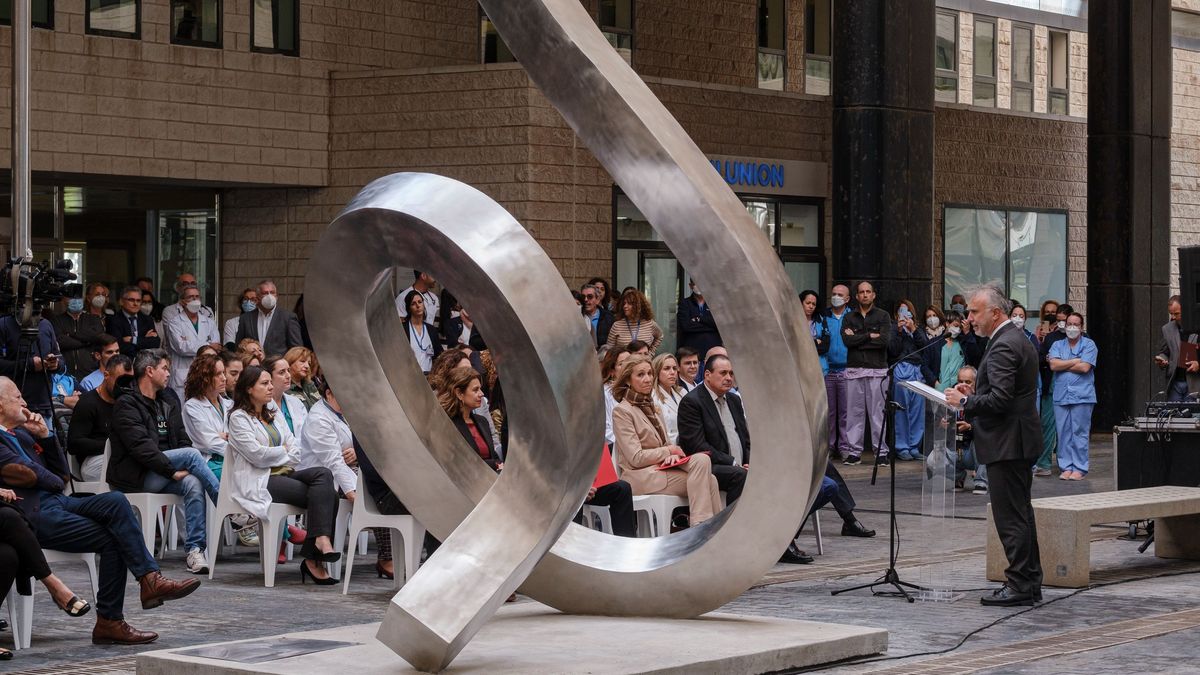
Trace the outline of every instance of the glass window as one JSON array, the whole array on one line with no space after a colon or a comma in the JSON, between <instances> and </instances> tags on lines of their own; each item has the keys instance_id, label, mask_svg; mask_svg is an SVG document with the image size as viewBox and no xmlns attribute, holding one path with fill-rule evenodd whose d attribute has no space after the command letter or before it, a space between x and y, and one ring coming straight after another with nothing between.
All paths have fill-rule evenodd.
<instances>
[{"instance_id":1,"label":"glass window","mask_svg":"<svg viewBox=\"0 0 1200 675\"><path fill-rule=\"evenodd\" d=\"M634 0L601 0L599 7L599 25L604 35L627 63L631 64L634 38Z\"/></svg>"},{"instance_id":2,"label":"glass window","mask_svg":"<svg viewBox=\"0 0 1200 675\"><path fill-rule=\"evenodd\" d=\"M616 215L616 239L621 240L646 241L662 241L660 236L627 196L621 194L617 196Z\"/></svg>"},{"instance_id":3,"label":"glass window","mask_svg":"<svg viewBox=\"0 0 1200 675\"><path fill-rule=\"evenodd\" d=\"M251 47L253 51L277 53L295 56L299 54L299 0L252 0L251 39Z\"/></svg>"},{"instance_id":4,"label":"glass window","mask_svg":"<svg viewBox=\"0 0 1200 675\"><path fill-rule=\"evenodd\" d=\"M821 225L819 218L819 209L816 205L794 204L780 204L780 218L781 246L811 247L816 249L820 245L819 241Z\"/></svg>"},{"instance_id":5,"label":"glass window","mask_svg":"<svg viewBox=\"0 0 1200 675\"><path fill-rule=\"evenodd\" d=\"M54 29L54 15L53 0L31 0L32 26L41 28ZM12 11L12 0L2 0L0 4L0 24L11 25Z\"/></svg>"},{"instance_id":6,"label":"glass window","mask_svg":"<svg viewBox=\"0 0 1200 675\"><path fill-rule=\"evenodd\" d=\"M786 44L785 36L786 0L759 0L758 45L757 70L759 88L780 90L784 89Z\"/></svg>"},{"instance_id":7,"label":"glass window","mask_svg":"<svg viewBox=\"0 0 1200 675\"><path fill-rule=\"evenodd\" d=\"M952 103L957 101L958 30L957 32L958 17L957 13L947 12L938 12L936 18L935 63L935 100Z\"/></svg>"},{"instance_id":8,"label":"glass window","mask_svg":"<svg viewBox=\"0 0 1200 675\"><path fill-rule=\"evenodd\" d=\"M179 274L189 271L195 275L205 304L212 307L216 298L216 264L219 244L218 233L218 218L216 209L158 210L157 231L158 266L154 288L162 290L171 288Z\"/></svg>"},{"instance_id":9,"label":"glass window","mask_svg":"<svg viewBox=\"0 0 1200 675\"><path fill-rule=\"evenodd\" d=\"M500 36L495 26L481 10L481 53L482 63L509 63L516 62L516 59Z\"/></svg>"},{"instance_id":10,"label":"glass window","mask_svg":"<svg viewBox=\"0 0 1200 675\"><path fill-rule=\"evenodd\" d=\"M1200 14L1178 10L1172 10L1172 30L1174 47L1196 51L1200 51Z\"/></svg>"},{"instance_id":11,"label":"glass window","mask_svg":"<svg viewBox=\"0 0 1200 675\"><path fill-rule=\"evenodd\" d=\"M1012 93L1012 109L1018 111L1029 112L1033 112L1033 92L1032 88L1018 87L1014 86Z\"/></svg>"},{"instance_id":12,"label":"glass window","mask_svg":"<svg viewBox=\"0 0 1200 675\"><path fill-rule=\"evenodd\" d=\"M775 232L776 224L775 203L765 201L743 200L744 205L755 223L768 239L773 247L775 243Z\"/></svg>"},{"instance_id":13,"label":"glass window","mask_svg":"<svg viewBox=\"0 0 1200 675\"><path fill-rule=\"evenodd\" d=\"M85 29L86 33L121 37L136 38L140 37L140 2L136 0L88 0L85 18L86 25Z\"/></svg>"},{"instance_id":14,"label":"glass window","mask_svg":"<svg viewBox=\"0 0 1200 675\"><path fill-rule=\"evenodd\" d=\"M944 299L947 306L951 297L975 285L994 282L1005 288L1006 294L1028 307L1035 307L1048 298L1066 297L1067 217L1063 214L947 207L944 213Z\"/></svg>"},{"instance_id":15,"label":"glass window","mask_svg":"<svg viewBox=\"0 0 1200 675\"><path fill-rule=\"evenodd\" d=\"M1018 111L1033 112L1033 31L1031 27L1018 25L1013 27L1012 36L1012 91L1011 108Z\"/></svg>"},{"instance_id":16,"label":"glass window","mask_svg":"<svg viewBox=\"0 0 1200 675\"><path fill-rule=\"evenodd\" d=\"M831 0L807 0L805 14L805 46L806 50L805 67L805 88L807 94L828 95L831 91Z\"/></svg>"},{"instance_id":17,"label":"glass window","mask_svg":"<svg viewBox=\"0 0 1200 675\"><path fill-rule=\"evenodd\" d=\"M1048 107L1050 113L1065 115L1069 114L1068 105L1069 71L1069 38L1068 33L1059 31L1050 31L1049 78Z\"/></svg>"},{"instance_id":18,"label":"glass window","mask_svg":"<svg viewBox=\"0 0 1200 675\"><path fill-rule=\"evenodd\" d=\"M974 78L973 105L994 107L996 103L996 24L991 20L976 20L974 26L974 38L973 43L974 63L973 70Z\"/></svg>"},{"instance_id":19,"label":"glass window","mask_svg":"<svg viewBox=\"0 0 1200 675\"><path fill-rule=\"evenodd\" d=\"M172 43L200 46L221 47L221 0L172 0L171 5L172 35L171 39Z\"/></svg>"}]
</instances>

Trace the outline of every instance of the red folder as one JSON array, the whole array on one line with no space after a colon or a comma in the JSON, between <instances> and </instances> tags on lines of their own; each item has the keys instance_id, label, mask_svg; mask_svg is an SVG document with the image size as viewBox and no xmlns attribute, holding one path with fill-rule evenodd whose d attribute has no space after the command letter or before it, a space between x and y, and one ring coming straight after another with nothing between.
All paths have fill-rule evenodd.
<instances>
[{"instance_id":1,"label":"red folder","mask_svg":"<svg viewBox=\"0 0 1200 675\"><path fill-rule=\"evenodd\" d=\"M665 467L660 465L655 468L659 471L669 470L681 467L690 461L691 456L685 456L678 461L674 464L668 467Z\"/></svg>"},{"instance_id":2,"label":"red folder","mask_svg":"<svg viewBox=\"0 0 1200 675\"><path fill-rule=\"evenodd\" d=\"M1179 360L1177 366L1183 368L1187 368L1189 361L1198 361L1198 350L1199 344L1188 342L1181 342Z\"/></svg>"},{"instance_id":3,"label":"red folder","mask_svg":"<svg viewBox=\"0 0 1200 675\"><path fill-rule=\"evenodd\" d=\"M592 484L592 488L599 488L617 482L618 478L616 472L610 451L606 442L603 448L602 453L602 457L598 472Z\"/></svg>"}]
</instances>

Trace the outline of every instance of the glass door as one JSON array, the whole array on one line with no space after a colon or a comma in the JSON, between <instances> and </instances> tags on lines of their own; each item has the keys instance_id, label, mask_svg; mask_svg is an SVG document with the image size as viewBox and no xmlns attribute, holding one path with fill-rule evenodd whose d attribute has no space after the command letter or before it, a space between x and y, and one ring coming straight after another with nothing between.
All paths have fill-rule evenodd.
<instances>
[{"instance_id":1,"label":"glass door","mask_svg":"<svg viewBox=\"0 0 1200 675\"><path fill-rule=\"evenodd\" d=\"M217 211L213 209L199 209L159 210L157 214L157 261L155 286L159 291L159 301L167 304L176 301L173 286L177 277L185 271L194 274L203 295L204 304L214 308L217 295L217 280L216 267L218 246Z\"/></svg>"},{"instance_id":2,"label":"glass door","mask_svg":"<svg viewBox=\"0 0 1200 675\"><path fill-rule=\"evenodd\" d=\"M674 352L677 342L677 331L675 319L682 288L682 271L676 259L668 251L639 251L639 288L647 297L653 310L656 321L665 335L658 352Z\"/></svg>"}]
</instances>

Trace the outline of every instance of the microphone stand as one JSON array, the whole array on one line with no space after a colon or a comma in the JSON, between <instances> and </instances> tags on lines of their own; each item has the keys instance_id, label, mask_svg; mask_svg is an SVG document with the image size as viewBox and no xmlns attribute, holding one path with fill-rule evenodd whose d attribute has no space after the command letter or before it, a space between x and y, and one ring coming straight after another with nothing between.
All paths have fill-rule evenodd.
<instances>
[{"instance_id":1,"label":"microphone stand","mask_svg":"<svg viewBox=\"0 0 1200 675\"><path fill-rule=\"evenodd\" d=\"M869 588L874 596L904 597L910 604L916 600L906 589L927 590L921 586L903 581L896 569L898 554L898 524L896 506L896 495L895 458L889 457L890 494L889 501L889 566L878 579L872 582L832 591L832 597L847 592ZM894 400L894 387L889 384L885 398L885 410L882 436L890 455L895 443L894 417L897 410L904 410L903 405ZM940 336L924 346L901 357L888 368L885 382L889 382L896 367L907 359L944 340ZM876 462L872 474L871 484L875 485L878 468L879 448L875 448L876 452ZM891 585L896 591L875 591L875 586ZM871 434L865 436L866 443L870 443Z\"/></svg>"}]
</instances>

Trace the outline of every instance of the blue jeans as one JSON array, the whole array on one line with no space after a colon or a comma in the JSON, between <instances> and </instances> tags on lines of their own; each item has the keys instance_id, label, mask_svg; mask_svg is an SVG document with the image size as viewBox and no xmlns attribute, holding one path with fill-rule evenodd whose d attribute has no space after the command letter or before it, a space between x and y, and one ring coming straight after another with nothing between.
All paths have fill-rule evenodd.
<instances>
[{"instance_id":1,"label":"blue jeans","mask_svg":"<svg viewBox=\"0 0 1200 675\"><path fill-rule=\"evenodd\" d=\"M956 482L963 481L964 483L968 470L975 469L975 487L982 487L986 489L988 485L987 476L986 465L978 462L975 452L974 445L972 441L962 448L962 456L956 460Z\"/></svg>"},{"instance_id":2,"label":"blue jeans","mask_svg":"<svg viewBox=\"0 0 1200 675\"><path fill-rule=\"evenodd\" d=\"M176 494L183 498L186 531L185 536L186 551L197 547L203 551L206 547L206 512L204 499L206 492L215 505L218 496L219 482L198 450L191 448L179 448L162 452L171 462L172 467L177 471L184 470L190 474L177 482L154 472L147 472L143 482L143 490L147 492Z\"/></svg>"},{"instance_id":3,"label":"blue jeans","mask_svg":"<svg viewBox=\"0 0 1200 675\"><path fill-rule=\"evenodd\" d=\"M1177 376L1172 378L1168 385L1167 392L1168 396L1167 400L1170 402L1178 402L1186 400L1189 392L1186 377L1179 377Z\"/></svg>"},{"instance_id":4,"label":"blue jeans","mask_svg":"<svg viewBox=\"0 0 1200 675\"><path fill-rule=\"evenodd\" d=\"M99 587L96 602L97 614L111 620L122 620L127 569L137 578L159 570L159 566L145 547L138 519L123 493L111 492L82 498L41 492L40 516L37 521L37 535L41 547L69 552L95 552L99 554Z\"/></svg>"}]
</instances>

